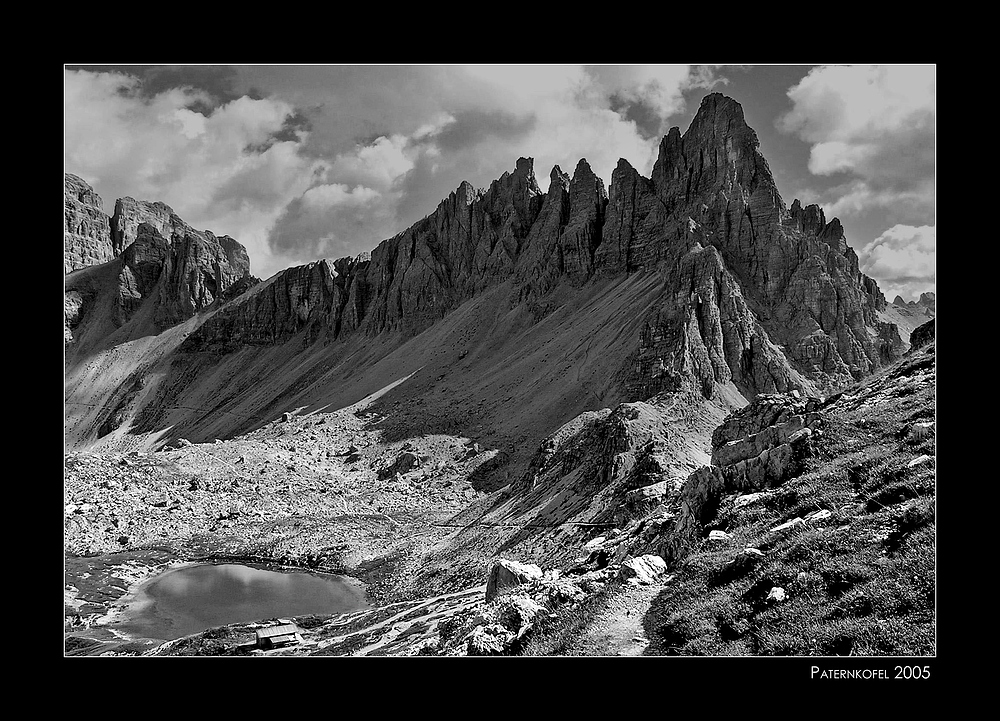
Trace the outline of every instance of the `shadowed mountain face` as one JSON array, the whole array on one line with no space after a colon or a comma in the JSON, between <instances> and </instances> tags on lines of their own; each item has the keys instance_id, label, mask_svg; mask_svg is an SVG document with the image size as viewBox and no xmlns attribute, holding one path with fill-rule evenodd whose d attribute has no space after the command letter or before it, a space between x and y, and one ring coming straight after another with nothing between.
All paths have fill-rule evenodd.
<instances>
[{"instance_id":1,"label":"shadowed mountain face","mask_svg":"<svg viewBox=\"0 0 1000 721\"><path fill-rule=\"evenodd\" d=\"M538 187L531 159L524 158L484 191L463 183L428 216L367 254L288 269L262 283L250 276L246 250L233 239L193 230L162 204L121 199L109 220L84 181L67 174L66 276L67 444L71 447L154 447L181 436L196 440L227 437L255 428L287 411L341 408L376 393L392 433L472 433L513 457L528 458L542 438L582 412L668 392L691 392L733 408L761 393L830 389L864 376L900 355L905 347L894 325L878 320L886 302L874 281L861 273L838 220L827 221L818 206L784 205L738 102L719 94L707 95L686 134L675 128L664 138L650 179L620 160L608 190L582 159L571 176L553 168L547 192Z\"/></svg>"}]
</instances>

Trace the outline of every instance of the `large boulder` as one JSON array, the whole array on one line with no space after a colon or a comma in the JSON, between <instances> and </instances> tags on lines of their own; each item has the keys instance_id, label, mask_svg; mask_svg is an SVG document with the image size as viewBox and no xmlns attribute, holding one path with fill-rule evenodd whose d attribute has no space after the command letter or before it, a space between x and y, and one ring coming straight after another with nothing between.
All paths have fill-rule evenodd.
<instances>
[{"instance_id":1,"label":"large boulder","mask_svg":"<svg viewBox=\"0 0 1000 721\"><path fill-rule=\"evenodd\" d=\"M491 568L487 584L485 601L490 602L501 593L507 590L542 578L544 572L535 564L523 564L505 559L497 559Z\"/></svg>"},{"instance_id":2,"label":"large boulder","mask_svg":"<svg viewBox=\"0 0 1000 721\"><path fill-rule=\"evenodd\" d=\"M379 473L379 478L383 480L388 478L392 478L397 474L405 474L420 464L420 458L415 454L408 451L403 451L391 464L384 468Z\"/></svg>"},{"instance_id":3,"label":"large boulder","mask_svg":"<svg viewBox=\"0 0 1000 721\"><path fill-rule=\"evenodd\" d=\"M649 585L658 582L666 572L666 563L660 556L649 554L630 559L623 563L618 576L623 580L638 584Z\"/></svg>"}]
</instances>

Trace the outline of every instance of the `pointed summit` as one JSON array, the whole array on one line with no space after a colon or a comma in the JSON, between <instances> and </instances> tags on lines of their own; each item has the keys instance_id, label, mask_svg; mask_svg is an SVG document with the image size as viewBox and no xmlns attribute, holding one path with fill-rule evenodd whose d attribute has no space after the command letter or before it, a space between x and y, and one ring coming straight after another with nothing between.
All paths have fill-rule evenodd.
<instances>
[{"instance_id":1,"label":"pointed summit","mask_svg":"<svg viewBox=\"0 0 1000 721\"><path fill-rule=\"evenodd\" d=\"M707 95L703 98L698 111L688 131L711 118L713 123L717 118L722 117L735 125L739 124L746 126L743 109L740 103L734 99L721 93L715 92Z\"/></svg>"},{"instance_id":2,"label":"pointed summit","mask_svg":"<svg viewBox=\"0 0 1000 721\"><path fill-rule=\"evenodd\" d=\"M562 171L559 165L555 165L550 173L550 183L549 194L555 192L560 188L564 190L568 190L570 183L570 176Z\"/></svg>"},{"instance_id":3,"label":"pointed summit","mask_svg":"<svg viewBox=\"0 0 1000 721\"><path fill-rule=\"evenodd\" d=\"M603 180L595 174L586 159L581 159L578 163L574 172L571 185L571 193L574 199L574 205L589 204L597 203L599 205L608 198ZM587 200L583 202L583 196L587 196Z\"/></svg>"}]
</instances>

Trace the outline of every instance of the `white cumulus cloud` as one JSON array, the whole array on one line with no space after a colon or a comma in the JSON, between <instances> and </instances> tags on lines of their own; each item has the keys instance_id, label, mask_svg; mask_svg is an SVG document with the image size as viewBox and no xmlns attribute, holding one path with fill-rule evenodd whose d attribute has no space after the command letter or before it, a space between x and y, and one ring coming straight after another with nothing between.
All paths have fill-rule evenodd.
<instances>
[{"instance_id":1,"label":"white cumulus cloud","mask_svg":"<svg viewBox=\"0 0 1000 721\"><path fill-rule=\"evenodd\" d=\"M896 208L897 216L909 222L934 222L935 116L935 67L928 65L892 65L888 66L822 66L813 69L787 93L793 108L778 121L779 130L797 135L811 146L808 170L817 176L848 175L839 192L830 192L825 204L844 214L859 213L875 208Z\"/></svg>"},{"instance_id":2,"label":"white cumulus cloud","mask_svg":"<svg viewBox=\"0 0 1000 721\"><path fill-rule=\"evenodd\" d=\"M139 80L116 72L66 71L65 82L65 169L89 181L106 202L105 212L111 213L116 198L125 196L165 202L192 226L235 237L249 249L253 273L266 277L287 264L287 259L273 256L267 242L269 230L286 204L310 187L318 163L299 154L296 141L269 142L295 110L290 104L272 98L256 99L244 96L202 113L193 108L213 106L205 92L187 88L172 88L149 97L142 94Z\"/></svg>"},{"instance_id":3,"label":"white cumulus cloud","mask_svg":"<svg viewBox=\"0 0 1000 721\"><path fill-rule=\"evenodd\" d=\"M914 300L921 292L935 291L936 269L936 226L912 226L897 224L864 246L859 253L861 271L877 280L883 292L890 301L898 294L907 300Z\"/></svg>"}]
</instances>

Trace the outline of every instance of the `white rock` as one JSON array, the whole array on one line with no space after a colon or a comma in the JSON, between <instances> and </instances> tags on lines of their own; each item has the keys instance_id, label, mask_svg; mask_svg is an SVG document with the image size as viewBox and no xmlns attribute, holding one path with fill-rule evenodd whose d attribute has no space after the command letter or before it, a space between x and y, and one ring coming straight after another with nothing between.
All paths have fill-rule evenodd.
<instances>
[{"instance_id":1,"label":"white rock","mask_svg":"<svg viewBox=\"0 0 1000 721\"><path fill-rule=\"evenodd\" d=\"M730 534L720 530L714 530L709 533L708 539L711 541L723 541L727 540L731 537Z\"/></svg>"},{"instance_id":2,"label":"white rock","mask_svg":"<svg viewBox=\"0 0 1000 721\"><path fill-rule=\"evenodd\" d=\"M935 424L933 421L931 422L916 423L912 424L908 432L908 436L913 439L921 439L927 437L934 428Z\"/></svg>"},{"instance_id":3,"label":"white rock","mask_svg":"<svg viewBox=\"0 0 1000 721\"><path fill-rule=\"evenodd\" d=\"M813 433L812 429L807 427L799 430L794 433L788 437L787 443L791 444L795 443L801 439L810 437Z\"/></svg>"},{"instance_id":4,"label":"white rock","mask_svg":"<svg viewBox=\"0 0 1000 721\"><path fill-rule=\"evenodd\" d=\"M786 601L787 595L784 589L780 587L772 587L767 597L768 601L779 602Z\"/></svg>"},{"instance_id":5,"label":"white rock","mask_svg":"<svg viewBox=\"0 0 1000 721\"><path fill-rule=\"evenodd\" d=\"M807 515L804 520L809 521L816 521L825 519L831 516L832 512L826 509L822 509L813 512Z\"/></svg>"},{"instance_id":6,"label":"white rock","mask_svg":"<svg viewBox=\"0 0 1000 721\"><path fill-rule=\"evenodd\" d=\"M619 573L620 578L627 581L646 585L653 584L663 576L666 570L666 563L660 556L648 554L636 558L632 558L623 563Z\"/></svg>"},{"instance_id":7,"label":"white rock","mask_svg":"<svg viewBox=\"0 0 1000 721\"><path fill-rule=\"evenodd\" d=\"M798 525L803 523L803 518L797 517L780 525L771 529L771 532L774 533L780 532Z\"/></svg>"},{"instance_id":8,"label":"white rock","mask_svg":"<svg viewBox=\"0 0 1000 721\"><path fill-rule=\"evenodd\" d=\"M906 467L911 468L920 465L932 459L930 455L921 455L908 463Z\"/></svg>"},{"instance_id":9,"label":"white rock","mask_svg":"<svg viewBox=\"0 0 1000 721\"><path fill-rule=\"evenodd\" d=\"M486 588L486 601L490 602L503 590L541 579L543 575L542 571L536 564L523 564L502 558L496 560L491 569Z\"/></svg>"},{"instance_id":10,"label":"white rock","mask_svg":"<svg viewBox=\"0 0 1000 721\"><path fill-rule=\"evenodd\" d=\"M763 493L753 493L751 494L741 495L735 499L734 508L738 509L753 503L767 494Z\"/></svg>"},{"instance_id":11,"label":"white rock","mask_svg":"<svg viewBox=\"0 0 1000 721\"><path fill-rule=\"evenodd\" d=\"M584 545L584 549L591 550L595 549L601 545L605 542L606 538L605 536L598 536L590 541Z\"/></svg>"}]
</instances>

